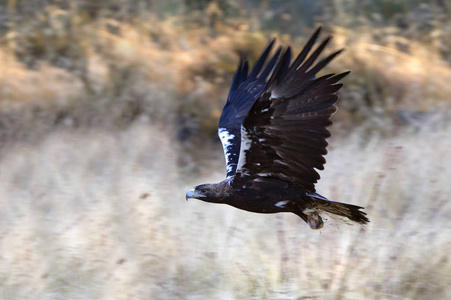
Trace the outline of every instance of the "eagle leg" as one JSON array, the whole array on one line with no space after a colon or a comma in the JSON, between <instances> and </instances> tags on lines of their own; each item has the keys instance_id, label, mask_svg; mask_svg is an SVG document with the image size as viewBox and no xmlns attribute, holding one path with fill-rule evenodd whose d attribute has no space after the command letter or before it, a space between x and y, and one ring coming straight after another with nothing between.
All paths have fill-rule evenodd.
<instances>
[{"instance_id":1,"label":"eagle leg","mask_svg":"<svg viewBox=\"0 0 451 300\"><path fill-rule=\"evenodd\" d=\"M303 212L306 216L307 214L307 222L309 226L313 229L317 230L322 228L324 224L324 223L320 215L318 210L314 208L306 208L308 209L304 209Z\"/></svg>"}]
</instances>

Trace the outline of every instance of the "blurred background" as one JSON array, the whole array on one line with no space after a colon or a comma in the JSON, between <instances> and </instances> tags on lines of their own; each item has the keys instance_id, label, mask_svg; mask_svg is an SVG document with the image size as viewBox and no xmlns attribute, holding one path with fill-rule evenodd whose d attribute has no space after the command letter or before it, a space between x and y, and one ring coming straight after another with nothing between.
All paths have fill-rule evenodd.
<instances>
[{"instance_id":1,"label":"blurred background","mask_svg":"<svg viewBox=\"0 0 451 300\"><path fill-rule=\"evenodd\" d=\"M451 203L451 5L450 1L388 0L243 0L122 0L104 1L0 0L0 299L426 299L451 299ZM240 211L231 207L184 200L185 191L200 183L223 181L225 174L223 150L216 134L217 124L240 55L246 55L253 64L271 37L299 52L308 37L319 25L334 38L328 50L347 49L322 73L352 71L340 93L339 110L334 116L327 163L317 190L330 199L365 206L371 222L367 227L354 226L328 216L323 230L313 231L295 214L260 215Z\"/></svg>"}]
</instances>

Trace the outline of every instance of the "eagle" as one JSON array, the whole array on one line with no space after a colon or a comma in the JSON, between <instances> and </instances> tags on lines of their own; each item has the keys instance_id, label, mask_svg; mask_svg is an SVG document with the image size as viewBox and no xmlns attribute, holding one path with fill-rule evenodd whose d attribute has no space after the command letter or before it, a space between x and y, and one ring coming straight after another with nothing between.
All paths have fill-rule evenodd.
<instances>
[{"instance_id":1,"label":"eagle","mask_svg":"<svg viewBox=\"0 0 451 300\"><path fill-rule=\"evenodd\" d=\"M292 61L291 48L279 46L275 53L270 57L271 51L275 43L275 38L270 42L249 73L249 62L242 57L235 73L227 100L219 120L218 134L223 146L226 163L226 179L218 183L199 185L186 193L186 200L193 198L207 202L227 204L240 209L256 213L273 213L290 212L296 214L313 229L321 229L324 223L320 213L324 212L340 216L361 224L369 222L362 207L330 200L316 192L315 185L320 178L316 170L324 170L327 143L325 139L331 136L327 128L332 124L330 118L336 111L337 91L344 85L338 82L350 73L329 74L318 77L316 74L344 50L339 50L318 61L318 58L331 40L331 35L317 44L321 31L321 26L313 34L297 57Z\"/></svg>"}]
</instances>

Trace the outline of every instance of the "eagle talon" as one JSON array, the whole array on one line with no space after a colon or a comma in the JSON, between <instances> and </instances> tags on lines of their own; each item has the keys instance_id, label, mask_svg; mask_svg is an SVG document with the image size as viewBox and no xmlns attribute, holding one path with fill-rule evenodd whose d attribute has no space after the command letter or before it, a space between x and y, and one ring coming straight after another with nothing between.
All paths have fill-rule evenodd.
<instances>
[{"instance_id":1,"label":"eagle talon","mask_svg":"<svg viewBox=\"0 0 451 300\"><path fill-rule=\"evenodd\" d=\"M318 210L314 208L308 208L303 210L303 213L307 215L307 222L311 229L315 229L317 230L322 228L324 224L324 223L320 215Z\"/></svg>"}]
</instances>

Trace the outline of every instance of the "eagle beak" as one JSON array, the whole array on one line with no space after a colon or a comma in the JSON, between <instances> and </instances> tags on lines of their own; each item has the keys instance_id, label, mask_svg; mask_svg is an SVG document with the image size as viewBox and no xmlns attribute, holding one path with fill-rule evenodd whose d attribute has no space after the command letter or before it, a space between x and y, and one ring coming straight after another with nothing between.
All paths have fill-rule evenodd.
<instances>
[{"instance_id":1,"label":"eagle beak","mask_svg":"<svg viewBox=\"0 0 451 300\"><path fill-rule=\"evenodd\" d=\"M190 200L189 199L194 197L194 189L189 190L186 194L186 201Z\"/></svg>"}]
</instances>

